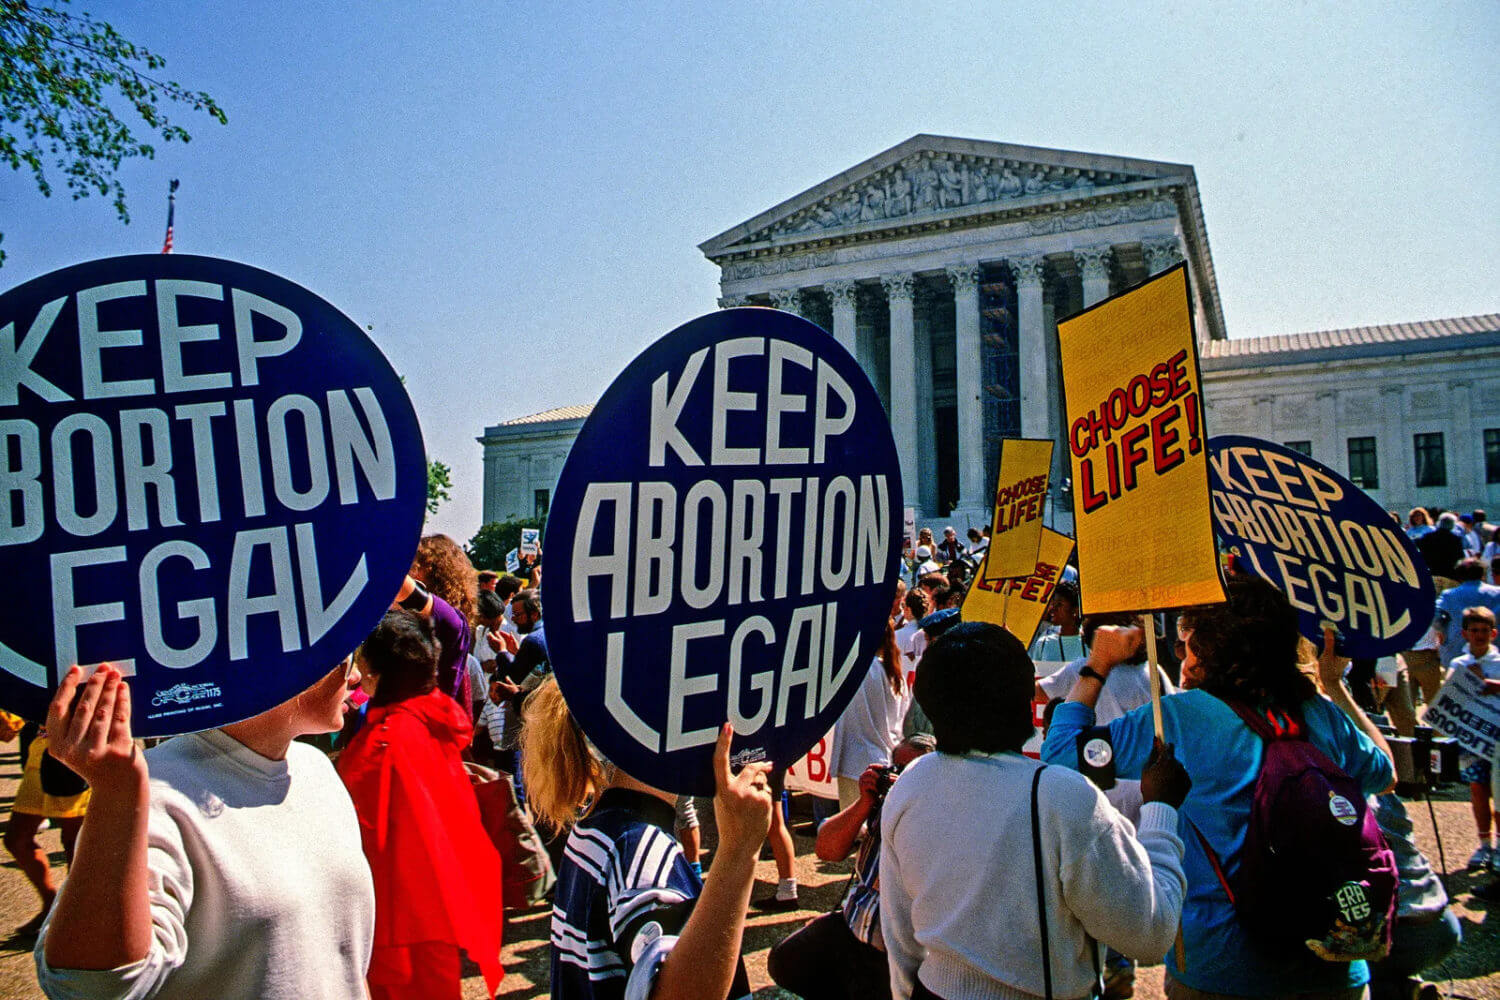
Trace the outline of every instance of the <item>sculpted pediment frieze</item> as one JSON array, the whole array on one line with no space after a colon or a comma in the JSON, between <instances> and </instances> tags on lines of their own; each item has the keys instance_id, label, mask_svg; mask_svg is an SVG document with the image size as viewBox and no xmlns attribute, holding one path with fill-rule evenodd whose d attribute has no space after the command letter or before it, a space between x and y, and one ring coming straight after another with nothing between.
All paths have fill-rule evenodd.
<instances>
[{"instance_id":1,"label":"sculpted pediment frieze","mask_svg":"<svg viewBox=\"0 0 1500 1000\"><path fill-rule=\"evenodd\" d=\"M926 216L936 217L968 207L1068 192L1091 193L1093 189L1153 179L1147 175L995 159L970 155L922 151L858 180L754 232L740 242L755 243L777 238L892 220L917 222Z\"/></svg>"}]
</instances>

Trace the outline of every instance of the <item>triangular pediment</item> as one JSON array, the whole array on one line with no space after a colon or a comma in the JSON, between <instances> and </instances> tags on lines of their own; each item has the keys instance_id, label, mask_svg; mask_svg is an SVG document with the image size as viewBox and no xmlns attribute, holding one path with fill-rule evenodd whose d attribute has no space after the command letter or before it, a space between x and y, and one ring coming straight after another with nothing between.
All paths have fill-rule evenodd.
<instances>
[{"instance_id":1,"label":"triangular pediment","mask_svg":"<svg viewBox=\"0 0 1500 1000\"><path fill-rule=\"evenodd\" d=\"M709 258L747 246L835 237L875 229L921 225L941 218L1076 200L1106 191L1167 179L1192 179L1192 167L1178 164L922 134L916 136L844 172L699 245Z\"/></svg>"}]
</instances>

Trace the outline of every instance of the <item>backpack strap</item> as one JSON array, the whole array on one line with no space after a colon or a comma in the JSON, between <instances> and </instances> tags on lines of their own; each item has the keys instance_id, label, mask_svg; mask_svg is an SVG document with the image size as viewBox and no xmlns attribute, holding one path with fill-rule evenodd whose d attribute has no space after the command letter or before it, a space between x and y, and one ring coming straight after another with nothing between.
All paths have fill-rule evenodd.
<instances>
[{"instance_id":1,"label":"backpack strap","mask_svg":"<svg viewBox=\"0 0 1500 1000\"><path fill-rule=\"evenodd\" d=\"M1221 861L1217 854L1210 845L1207 839L1198 827L1190 818L1184 817L1193 831L1219 882L1227 896L1232 906L1237 905L1236 897L1229 883Z\"/></svg>"},{"instance_id":2,"label":"backpack strap","mask_svg":"<svg viewBox=\"0 0 1500 1000\"><path fill-rule=\"evenodd\" d=\"M1053 1000L1053 992L1048 927L1046 915L1046 905L1045 884L1043 875L1038 793L1041 776L1047 766L1043 765L1035 770L1031 791L1031 820L1035 877L1040 928L1040 938L1043 968L1045 1000Z\"/></svg>"},{"instance_id":3,"label":"backpack strap","mask_svg":"<svg viewBox=\"0 0 1500 1000\"><path fill-rule=\"evenodd\" d=\"M1306 739L1306 729L1300 712L1297 708L1287 709L1255 709L1237 700L1223 699L1225 704L1236 712L1249 729L1266 742L1284 739Z\"/></svg>"}]
</instances>

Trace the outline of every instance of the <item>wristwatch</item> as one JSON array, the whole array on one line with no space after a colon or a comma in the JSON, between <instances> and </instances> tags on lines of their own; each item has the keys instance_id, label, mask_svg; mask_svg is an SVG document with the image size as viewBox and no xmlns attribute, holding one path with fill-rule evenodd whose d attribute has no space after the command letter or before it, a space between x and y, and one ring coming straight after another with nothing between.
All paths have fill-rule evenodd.
<instances>
[{"instance_id":1,"label":"wristwatch","mask_svg":"<svg viewBox=\"0 0 1500 1000\"><path fill-rule=\"evenodd\" d=\"M1080 678L1091 678L1099 681L1101 685L1106 683L1107 678L1086 664L1079 670L1078 674Z\"/></svg>"}]
</instances>

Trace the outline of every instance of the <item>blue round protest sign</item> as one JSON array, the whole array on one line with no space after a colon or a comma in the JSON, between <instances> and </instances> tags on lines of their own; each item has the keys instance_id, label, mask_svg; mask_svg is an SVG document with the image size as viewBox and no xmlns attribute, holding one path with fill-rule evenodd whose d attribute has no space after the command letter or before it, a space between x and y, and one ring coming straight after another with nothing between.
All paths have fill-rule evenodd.
<instances>
[{"instance_id":1,"label":"blue round protest sign","mask_svg":"<svg viewBox=\"0 0 1500 1000\"><path fill-rule=\"evenodd\" d=\"M1325 621L1339 631L1339 652L1353 658L1375 658L1412 648L1431 623L1434 606L1434 583L1423 559L1401 528L1377 502L1329 467L1285 446L1245 436L1225 435L1209 440L1210 493L1215 529L1240 564L1278 586L1298 611L1300 633L1321 645Z\"/></svg>"},{"instance_id":2,"label":"blue round protest sign","mask_svg":"<svg viewBox=\"0 0 1500 1000\"><path fill-rule=\"evenodd\" d=\"M669 791L713 794L711 758L720 725L735 724L734 763L768 760L783 768L797 760L829 730L858 688L885 633L898 576L902 501L896 450L882 403L852 356L822 329L791 314L756 307L721 311L686 323L649 347L615 380L587 420L566 461L549 513L544 603L549 656L563 691L583 730L610 760L638 779Z\"/></svg>"},{"instance_id":3,"label":"blue round protest sign","mask_svg":"<svg viewBox=\"0 0 1500 1000\"><path fill-rule=\"evenodd\" d=\"M0 706L40 719L61 673L73 664L117 663L130 678L135 733L148 736L199 730L250 717L293 696L332 669L375 626L399 586L420 535L426 492L424 449L412 405L387 360L358 326L318 296L280 277L243 264L197 256L152 254L98 260L53 272L0 295L0 546L7 571L0 576Z\"/></svg>"}]
</instances>

